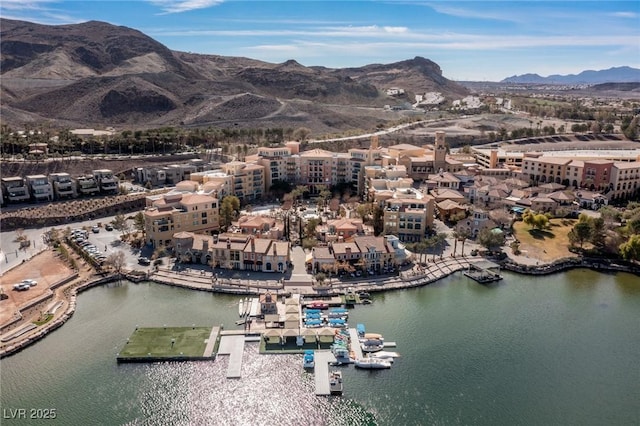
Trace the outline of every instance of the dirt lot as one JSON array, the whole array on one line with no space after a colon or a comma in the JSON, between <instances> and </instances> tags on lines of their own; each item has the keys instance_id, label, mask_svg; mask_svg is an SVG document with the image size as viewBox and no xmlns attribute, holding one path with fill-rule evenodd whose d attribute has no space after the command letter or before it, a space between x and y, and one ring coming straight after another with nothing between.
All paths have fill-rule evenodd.
<instances>
[{"instance_id":1,"label":"dirt lot","mask_svg":"<svg viewBox=\"0 0 640 426\"><path fill-rule=\"evenodd\" d=\"M3 275L0 279L2 290L10 298L0 301L0 325L11 319L20 306L37 297L49 291L49 286L54 283L74 273L53 251L44 251L33 258L29 261L14 268ZM13 290L13 285L24 279L34 279L39 283L26 291L17 291Z\"/></svg>"}]
</instances>

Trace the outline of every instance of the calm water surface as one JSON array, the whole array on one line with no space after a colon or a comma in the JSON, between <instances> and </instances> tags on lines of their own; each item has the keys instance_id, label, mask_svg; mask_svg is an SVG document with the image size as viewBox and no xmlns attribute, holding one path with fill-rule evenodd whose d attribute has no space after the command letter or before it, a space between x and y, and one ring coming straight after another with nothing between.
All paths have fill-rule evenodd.
<instances>
[{"instance_id":1,"label":"calm water surface","mask_svg":"<svg viewBox=\"0 0 640 426\"><path fill-rule=\"evenodd\" d=\"M500 284L484 287L458 274L428 287L374 295L374 304L353 309L349 323L365 322L368 331L384 333L386 340L397 342L401 356L390 370L368 372L344 367L345 395L341 398L316 397L313 393L313 376L302 371L300 355L258 355L257 344L246 344L241 380L226 380L227 357L220 357L214 362L172 363L144 365L117 365L114 357L136 326L232 325L237 318L237 297L191 291L151 284L128 284L93 289L79 296L77 314L64 326L37 344L1 362L2 424L40 424L32 420L20 421L7 418L15 408L56 408L57 418L39 423L64 425L113 424L150 425L415 425L449 424L480 425L640 425L640 278L625 274L601 274L585 270L577 270L548 277L526 277L508 274Z\"/></svg>"}]
</instances>

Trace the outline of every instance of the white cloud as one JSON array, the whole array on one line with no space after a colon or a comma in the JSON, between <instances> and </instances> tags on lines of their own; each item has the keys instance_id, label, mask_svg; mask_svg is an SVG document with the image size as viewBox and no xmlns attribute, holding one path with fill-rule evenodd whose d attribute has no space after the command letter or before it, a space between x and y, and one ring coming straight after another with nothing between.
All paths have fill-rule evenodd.
<instances>
[{"instance_id":1,"label":"white cloud","mask_svg":"<svg viewBox=\"0 0 640 426\"><path fill-rule=\"evenodd\" d=\"M523 18L502 10L497 11L488 9L486 4L482 4L482 2L476 2L475 4L479 6L480 10L452 6L449 4L443 2L441 3L427 3L426 5L428 6L438 13L463 18L467 18L513 22L522 22ZM474 3L466 3L468 6Z\"/></svg>"},{"instance_id":2,"label":"white cloud","mask_svg":"<svg viewBox=\"0 0 640 426\"><path fill-rule=\"evenodd\" d=\"M221 4L225 0L149 0L150 3L161 8L165 14L188 12L188 11L207 8Z\"/></svg>"},{"instance_id":3,"label":"white cloud","mask_svg":"<svg viewBox=\"0 0 640 426\"><path fill-rule=\"evenodd\" d=\"M627 18L636 18L639 16L638 13L634 12L624 11L620 11L622 12L618 12L610 13L609 15L614 17Z\"/></svg>"}]
</instances>

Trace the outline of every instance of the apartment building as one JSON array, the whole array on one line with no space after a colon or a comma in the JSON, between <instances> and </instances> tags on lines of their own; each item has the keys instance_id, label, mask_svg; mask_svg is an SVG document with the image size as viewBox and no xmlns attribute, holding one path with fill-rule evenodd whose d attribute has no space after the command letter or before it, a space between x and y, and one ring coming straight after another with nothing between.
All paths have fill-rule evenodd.
<instances>
[{"instance_id":1,"label":"apartment building","mask_svg":"<svg viewBox=\"0 0 640 426\"><path fill-rule=\"evenodd\" d=\"M46 175L39 174L41 175L32 175L26 176L26 183L30 194L32 199L37 202L42 201L53 201L53 188Z\"/></svg>"},{"instance_id":2,"label":"apartment building","mask_svg":"<svg viewBox=\"0 0 640 426\"><path fill-rule=\"evenodd\" d=\"M101 169L99 170L93 170L93 175L101 193L110 194L114 194L118 193L118 180L110 169Z\"/></svg>"},{"instance_id":3,"label":"apartment building","mask_svg":"<svg viewBox=\"0 0 640 426\"><path fill-rule=\"evenodd\" d=\"M385 200L383 221L385 234L391 234L395 235L403 242L414 242L421 241L424 237L427 230L433 225L435 204L434 198L430 195L425 194L418 190L412 188L401 191L396 191L393 197Z\"/></svg>"},{"instance_id":4,"label":"apartment building","mask_svg":"<svg viewBox=\"0 0 640 426\"><path fill-rule=\"evenodd\" d=\"M10 203L18 203L28 201L30 198L30 194L28 186L25 179L16 175L15 177L4 177L0 180L2 188L2 193L6 200Z\"/></svg>"},{"instance_id":5,"label":"apartment building","mask_svg":"<svg viewBox=\"0 0 640 426\"><path fill-rule=\"evenodd\" d=\"M83 175L75 178L76 185L78 194L84 196L89 196L98 194L100 191L97 181L93 175Z\"/></svg>"},{"instance_id":6,"label":"apartment building","mask_svg":"<svg viewBox=\"0 0 640 426\"><path fill-rule=\"evenodd\" d=\"M211 233L219 231L219 208L218 199L210 195L195 193L170 193L147 201L148 206L143 213L145 220L146 242L154 247L166 246L170 245L174 234L180 232Z\"/></svg>"},{"instance_id":7,"label":"apartment building","mask_svg":"<svg viewBox=\"0 0 640 426\"><path fill-rule=\"evenodd\" d=\"M265 182L265 171L264 167L258 164L250 164L243 162L233 161L223 165L221 169L226 174L232 176L232 186L229 193L236 196L242 201L249 201L261 198L264 194L266 189Z\"/></svg>"},{"instance_id":8,"label":"apartment building","mask_svg":"<svg viewBox=\"0 0 640 426\"><path fill-rule=\"evenodd\" d=\"M49 180L53 187L54 198L58 199L73 198L77 197L76 185L74 183L71 177L68 173L60 172L62 173L53 173L49 175Z\"/></svg>"}]
</instances>

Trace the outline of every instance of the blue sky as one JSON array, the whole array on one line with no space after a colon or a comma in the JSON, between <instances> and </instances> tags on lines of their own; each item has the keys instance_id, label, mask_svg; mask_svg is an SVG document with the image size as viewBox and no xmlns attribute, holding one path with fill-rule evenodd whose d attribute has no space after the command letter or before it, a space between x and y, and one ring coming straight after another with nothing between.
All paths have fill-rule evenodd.
<instances>
[{"instance_id":1,"label":"blue sky","mask_svg":"<svg viewBox=\"0 0 640 426\"><path fill-rule=\"evenodd\" d=\"M445 77L457 80L478 80L497 81L512 75L531 72L543 75L577 73L588 68L597 70L626 65L640 68L640 1L468 1L464 2L403 0L304 1L174 0L100 1L0 0L1 17L55 25L97 20L138 29L174 50L230 56L243 56L275 63L293 59L306 66L319 65L335 68L360 66L372 63L388 63L423 56L439 63Z\"/></svg>"}]
</instances>

